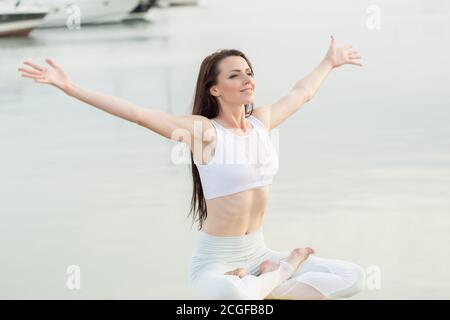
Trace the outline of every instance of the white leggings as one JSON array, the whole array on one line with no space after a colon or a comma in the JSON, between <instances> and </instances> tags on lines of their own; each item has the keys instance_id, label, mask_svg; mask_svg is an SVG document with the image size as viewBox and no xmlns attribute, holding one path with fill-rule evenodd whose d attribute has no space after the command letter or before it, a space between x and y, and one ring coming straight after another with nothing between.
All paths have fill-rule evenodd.
<instances>
[{"instance_id":1,"label":"white leggings","mask_svg":"<svg viewBox=\"0 0 450 320\"><path fill-rule=\"evenodd\" d=\"M311 254L293 274L287 264L281 263L277 270L261 274L258 266L265 260L270 260L278 262L288 256L291 252L278 252L270 249L265 245L262 226L258 231L242 236L226 237L212 236L200 230L198 244L191 257L191 266L190 285L196 296L200 299L248 299L252 300L273 299L330 299L350 297L364 289L365 275L363 268L356 264L341 260L321 258ZM246 268L247 275L242 278L234 275L225 275L224 273L239 267Z\"/></svg>"}]
</instances>

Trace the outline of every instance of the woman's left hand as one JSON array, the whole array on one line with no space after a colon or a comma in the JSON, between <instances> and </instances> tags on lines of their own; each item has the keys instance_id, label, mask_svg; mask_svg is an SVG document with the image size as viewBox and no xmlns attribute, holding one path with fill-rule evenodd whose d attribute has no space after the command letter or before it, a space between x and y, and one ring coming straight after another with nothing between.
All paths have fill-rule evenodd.
<instances>
[{"instance_id":1,"label":"woman's left hand","mask_svg":"<svg viewBox=\"0 0 450 320\"><path fill-rule=\"evenodd\" d=\"M335 40L333 36L331 36L331 42L329 48L325 57L325 61L326 60L330 61L334 69L335 68L345 64L351 64L361 66L363 65L356 60L362 58L359 56L357 51L353 49L352 45L348 44L340 48L336 48Z\"/></svg>"}]
</instances>

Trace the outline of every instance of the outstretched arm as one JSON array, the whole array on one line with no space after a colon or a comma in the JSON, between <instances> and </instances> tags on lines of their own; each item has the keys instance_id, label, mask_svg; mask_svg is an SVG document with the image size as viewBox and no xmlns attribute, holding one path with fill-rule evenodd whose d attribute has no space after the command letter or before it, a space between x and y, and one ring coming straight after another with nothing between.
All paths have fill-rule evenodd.
<instances>
[{"instance_id":1,"label":"outstretched arm","mask_svg":"<svg viewBox=\"0 0 450 320\"><path fill-rule=\"evenodd\" d=\"M130 102L120 98L94 91L78 86L72 83L69 77L60 66L50 59L46 59L46 61L50 67L44 67L28 61L24 62L24 64L32 68L19 68L18 70L22 72L22 76L33 79L38 83L50 84L61 90L68 95L111 114L132 122L138 123L140 111L142 113L142 108Z\"/></svg>"},{"instance_id":2,"label":"outstretched arm","mask_svg":"<svg viewBox=\"0 0 450 320\"><path fill-rule=\"evenodd\" d=\"M331 35L331 42L328 50L325 56L317 67L305 77L297 82L288 94L273 104L257 108L254 111L256 116L263 120L271 130L280 124L293 114L306 102L312 99L331 70L345 64L350 64L362 66L357 59L361 59L356 50L353 49L351 43L340 48L336 48L335 39Z\"/></svg>"},{"instance_id":3,"label":"outstretched arm","mask_svg":"<svg viewBox=\"0 0 450 320\"><path fill-rule=\"evenodd\" d=\"M59 65L50 59L45 59L50 67L44 67L28 61L24 62L27 67L23 67L18 69L24 77L32 79L37 83L50 84L66 93L68 95L113 115L135 123L139 125L147 128L169 139L186 143L190 146L193 141L194 136L201 140L203 135L194 135L194 122L201 122L204 128L208 126L208 119L199 115L173 115L160 110L143 108L123 99L98 92L73 84L68 76ZM181 133L184 137L183 141L180 137Z\"/></svg>"}]
</instances>

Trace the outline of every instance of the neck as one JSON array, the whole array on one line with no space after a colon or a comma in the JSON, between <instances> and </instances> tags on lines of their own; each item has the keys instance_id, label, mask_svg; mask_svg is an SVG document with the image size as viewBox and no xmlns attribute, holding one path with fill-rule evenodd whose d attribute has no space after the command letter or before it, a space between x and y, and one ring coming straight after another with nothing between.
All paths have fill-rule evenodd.
<instances>
[{"instance_id":1,"label":"neck","mask_svg":"<svg viewBox=\"0 0 450 320\"><path fill-rule=\"evenodd\" d=\"M245 105L238 106L221 106L220 109L219 114L216 118L224 125L228 128L236 129L240 129L245 131L249 128L246 124L245 113Z\"/></svg>"}]
</instances>

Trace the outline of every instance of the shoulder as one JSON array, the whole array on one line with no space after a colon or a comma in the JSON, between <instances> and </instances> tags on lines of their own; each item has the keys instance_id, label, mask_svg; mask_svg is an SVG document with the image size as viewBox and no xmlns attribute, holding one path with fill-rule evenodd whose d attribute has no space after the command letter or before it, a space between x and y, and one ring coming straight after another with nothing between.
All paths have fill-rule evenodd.
<instances>
[{"instance_id":1,"label":"shoulder","mask_svg":"<svg viewBox=\"0 0 450 320\"><path fill-rule=\"evenodd\" d=\"M196 129L198 133L201 129L201 140L206 142L210 142L214 137L215 128L212 122L212 120L204 116L200 115L190 115L191 119L194 120L194 124L193 133Z\"/></svg>"},{"instance_id":2,"label":"shoulder","mask_svg":"<svg viewBox=\"0 0 450 320\"><path fill-rule=\"evenodd\" d=\"M185 126L191 136L181 141L186 143L192 153L195 154L198 152L203 152L203 148L215 142L215 128L210 119L204 116L200 115L184 115L179 117L183 119ZM197 147L201 148L197 151Z\"/></svg>"}]
</instances>

